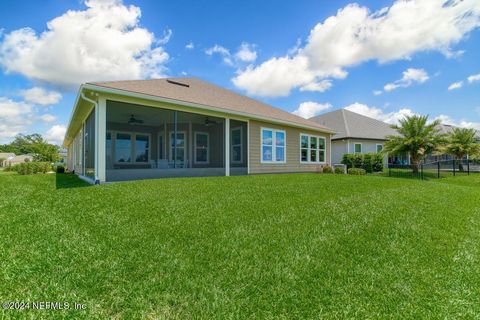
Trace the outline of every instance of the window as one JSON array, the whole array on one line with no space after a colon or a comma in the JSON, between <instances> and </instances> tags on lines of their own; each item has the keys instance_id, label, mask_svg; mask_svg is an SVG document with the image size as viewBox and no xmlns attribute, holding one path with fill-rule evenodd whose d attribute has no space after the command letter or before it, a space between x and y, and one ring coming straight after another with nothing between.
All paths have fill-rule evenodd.
<instances>
[{"instance_id":1,"label":"window","mask_svg":"<svg viewBox=\"0 0 480 320\"><path fill-rule=\"evenodd\" d=\"M285 162L285 150L286 146L285 135L285 131L281 130L267 129L262 128L261 133L261 162L264 163L278 162L280 163Z\"/></svg>"},{"instance_id":2,"label":"window","mask_svg":"<svg viewBox=\"0 0 480 320\"><path fill-rule=\"evenodd\" d=\"M137 134L135 136L135 162L148 162L149 160L149 135Z\"/></svg>"},{"instance_id":3,"label":"window","mask_svg":"<svg viewBox=\"0 0 480 320\"><path fill-rule=\"evenodd\" d=\"M126 133L117 133L116 135L115 150L115 162L120 163L127 163L131 162L131 154L132 150L131 135Z\"/></svg>"},{"instance_id":4,"label":"window","mask_svg":"<svg viewBox=\"0 0 480 320\"><path fill-rule=\"evenodd\" d=\"M164 154L164 136L163 134L159 134L158 138L159 144L158 151L159 159L165 159Z\"/></svg>"},{"instance_id":5,"label":"window","mask_svg":"<svg viewBox=\"0 0 480 320\"><path fill-rule=\"evenodd\" d=\"M112 134L109 132L107 132L106 137L106 155L107 169L110 164L111 166L112 156Z\"/></svg>"},{"instance_id":6,"label":"window","mask_svg":"<svg viewBox=\"0 0 480 320\"><path fill-rule=\"evenodd\" d=\"M207 164L209 161L209 135L208 133L200 132L195 132L195 163L202 163Z\"/></svg>"},{"instance_id":7,"label":"window","mask_svg":"<svg viewBox=\"0 0 480 320\"><path fill-rule=\"evenodd\" d=\"M304 163L325 163L325 147L326 145L324 137L316 136L305 134L300 134L300 161Z\"/></svg>"},{"instance_id":8,"label":"window","mask_svg":"<svg viewBox=\"0 0 480 320\"><path fill-rule=\"evenodd\" d=\"M355 154L360 153L362 153L362 144L360 143L355 143L354 146L354 152Z\"/></svg>"},{"instance_id":9,"label":"window","mask_svg":"<svg viewBox=\"0 0 480 320\"><path fill-rule=\"evenodd\" d=\"M176 145L176 161L180 161L182 162L186 160L186 149L185 132L178 132L177 130ZM175 149L175 145L174 132L170 132L170 160L174 160Z\"/></svg>"},{"instance_id":10,"label":"window","mask_svg":"<svg viewBox=\"0 0 480 320\"><path fill-rule=\"evenodd\" d=\"M234 163L241 163L243 162L242 151L242 127L236 127L238 128L233 128L231 131L231 162Z\"/></svg>"},{"instance_id":11,"label":"window","mask_svg":"<svg viewBox=\"0 0 480 320\"><path fill-rule=\"evenodd\" d=\"M377 153L381 153L383 150L383 145L381 144L376 144L376 151Z\"/></svg>"}]
</instances>

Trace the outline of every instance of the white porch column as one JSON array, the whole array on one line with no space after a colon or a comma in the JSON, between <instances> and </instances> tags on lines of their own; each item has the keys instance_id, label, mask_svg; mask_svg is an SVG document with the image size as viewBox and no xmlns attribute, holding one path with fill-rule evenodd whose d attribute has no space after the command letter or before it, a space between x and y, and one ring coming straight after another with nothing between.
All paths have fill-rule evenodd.
<instances>
[{"instance_id":1,"label":"white porch column","mask_svg":"<svg viewBox=\"0 0 480 320\"><path fill-rule=\"evenodd\" d=\"M230 176L230 120L229 118L225 118L225 176Z\"/></svg>"},{"instance_id":2,"label":"white porch column","mask_svg":"<svg viewBox=\"0 0 480 320\"><path fill-rule=\"evenodd\" d=\"M106 181L106 100L103 96L98 99L98 103L95 109L96 124L95 129L95 168L96 182L102 183Z\"/></svg>"}]
</instances>

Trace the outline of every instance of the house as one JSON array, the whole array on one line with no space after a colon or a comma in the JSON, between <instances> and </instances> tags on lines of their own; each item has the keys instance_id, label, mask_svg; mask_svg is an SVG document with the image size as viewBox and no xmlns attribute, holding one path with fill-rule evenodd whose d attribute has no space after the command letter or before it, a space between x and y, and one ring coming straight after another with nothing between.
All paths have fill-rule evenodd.
<instances>
[{"instance_id":1,"label":"house","mask_svg":"<svg viewBox=\"0 0 480 320\"><path fill-rule=\"evenodd\" d=\"M333 129L337 132L332 138L332 163L337 164L341 163L344 154L351 153L361 154L375 152L382 152L384 144L388 135L395 135L397 132L388 124L381 121L364 116L346 109L339 109L308 119L319 124ZM409 160L406 156L402 157L398 156L389 158L385 154L385 165L389 162L405 163Z\"/></svg>"},{"instance_id":2,"label":"house","mask_svg":"<svg viewBox=\"0 0 480 320\"><path fill-rule=\"evenodd\" d=\"M1 153L0 151L0 167L4 167L8 166L7 162L15 157L15 154L13 153Z\"/></svg>"},{"instance_id":3,"label":"house","mask_svg":"<svg viewBox=\"0 0 480 320\"><path fill-rule=\"evenodd\" d=\"M12 153L13 154L9 154L14 156L7 157L6 160L3 161L3 166L12 166L16 164L27 162L31 162L34 160L32 155L27 154L23 155L16 155ZM0 153L0 158L2 158L2 153Z\"/></svg>"},{"instance_id":4,"label":"house","mask_svg":"<svg viewBox=\"0 0 480 320\"><path fill-rule=\"evenodd\" d=\"M114 181L169 177L231 175L294 172L314 172L324 165L330 164L330 138L334 131L321 124L299 117L279 109L196 78L166 78L162 79L100 82L92 82L81 85L64 139L64 146L67 150L67 169L74 172L90 182L100 183Z\"/></svg>"},{"instance_id":5,"label":"house","mask_svg":"<svg viewBox=\"0 0 480 320\"><path fill-rule=\"evenodd\" d=\"M446 161L453 160L454 156L447 154L443 154L436 152L437 153L430 154L425 157L423 161L426 163L440 161ZM448 135L454 132L454 128L460 128L452 125L444 124L439 124L437 127L439 133ZM479 141L480 143L480 131L476 129L476 135L477 141Z\"/></svg>"}]
</instances>

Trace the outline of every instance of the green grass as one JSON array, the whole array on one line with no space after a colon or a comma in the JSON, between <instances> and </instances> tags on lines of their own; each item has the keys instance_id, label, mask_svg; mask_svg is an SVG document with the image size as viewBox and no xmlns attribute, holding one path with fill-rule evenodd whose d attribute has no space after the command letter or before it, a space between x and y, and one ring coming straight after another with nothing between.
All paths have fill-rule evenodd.
<instances>
[{"instance_id":1,"label":"green grass","mask_svg":"<svg viewBox=\"0 0 480 320\"><path fill-rule=\"evenodd\" d=\"M31 317L102 318L179 318L252 318L413 318L478 318L480 308L480 175L427 181L381 177L305 174L207 178L167 179L89 186L71 175L46 175L24 176L0 174L0 301L64 301L86 304L85 311L1 310L3 318Z\"/></svg>"}]
</instances>

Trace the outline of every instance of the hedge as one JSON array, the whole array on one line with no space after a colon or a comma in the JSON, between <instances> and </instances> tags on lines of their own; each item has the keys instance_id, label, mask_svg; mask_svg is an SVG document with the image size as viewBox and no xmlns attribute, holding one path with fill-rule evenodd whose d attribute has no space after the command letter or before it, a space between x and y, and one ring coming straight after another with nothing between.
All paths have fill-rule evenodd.
<instances>
[{"instance_id":1,"label":"hedge","mask_svg":"<svg viewBox=\"0 0 480 320\"><path fill-rule=\"evenodd\" d=\"M352 168L348 169L348 174L351 175L366 175L366 171L364 169L360 168Z\"/></svg>"},{"instance_id":2,"label":"hedge","mask_svg":"<svg viewBox=\"0 0 480 320\"><path fill-rule=\"evenodd\" d=\"M52 164L48 162L26 162L24 163L15 164L9 168L9 171L14 171L21 175L24 175L40 173L46 173L52 171Z\"/></svg>"},{"instance_id":3,"label":"hedge","mask_svg":"<svg viewBox=\"0 0 480 320\"><path fill-rule=\"evenodd\" d=\"M367 173L375 172L379 172L383 171L383 164L384 158L382 153L368 153L364 154L344 154L342 160L342 164L346 164L348 169L353 168L360 168L364 169Z\"/></svg>"},{"instance_id":4,"label":"hedge","mask_svg":"<svg viewBox=\"0 0 480 320\"><path fill-rule=\"evenodd\" d=\"M323 171L321 172L326 173L331 173L329 174L333 173L333 168L331 166L327 165L323 167Z\"/></svg>"}]
</instances>

